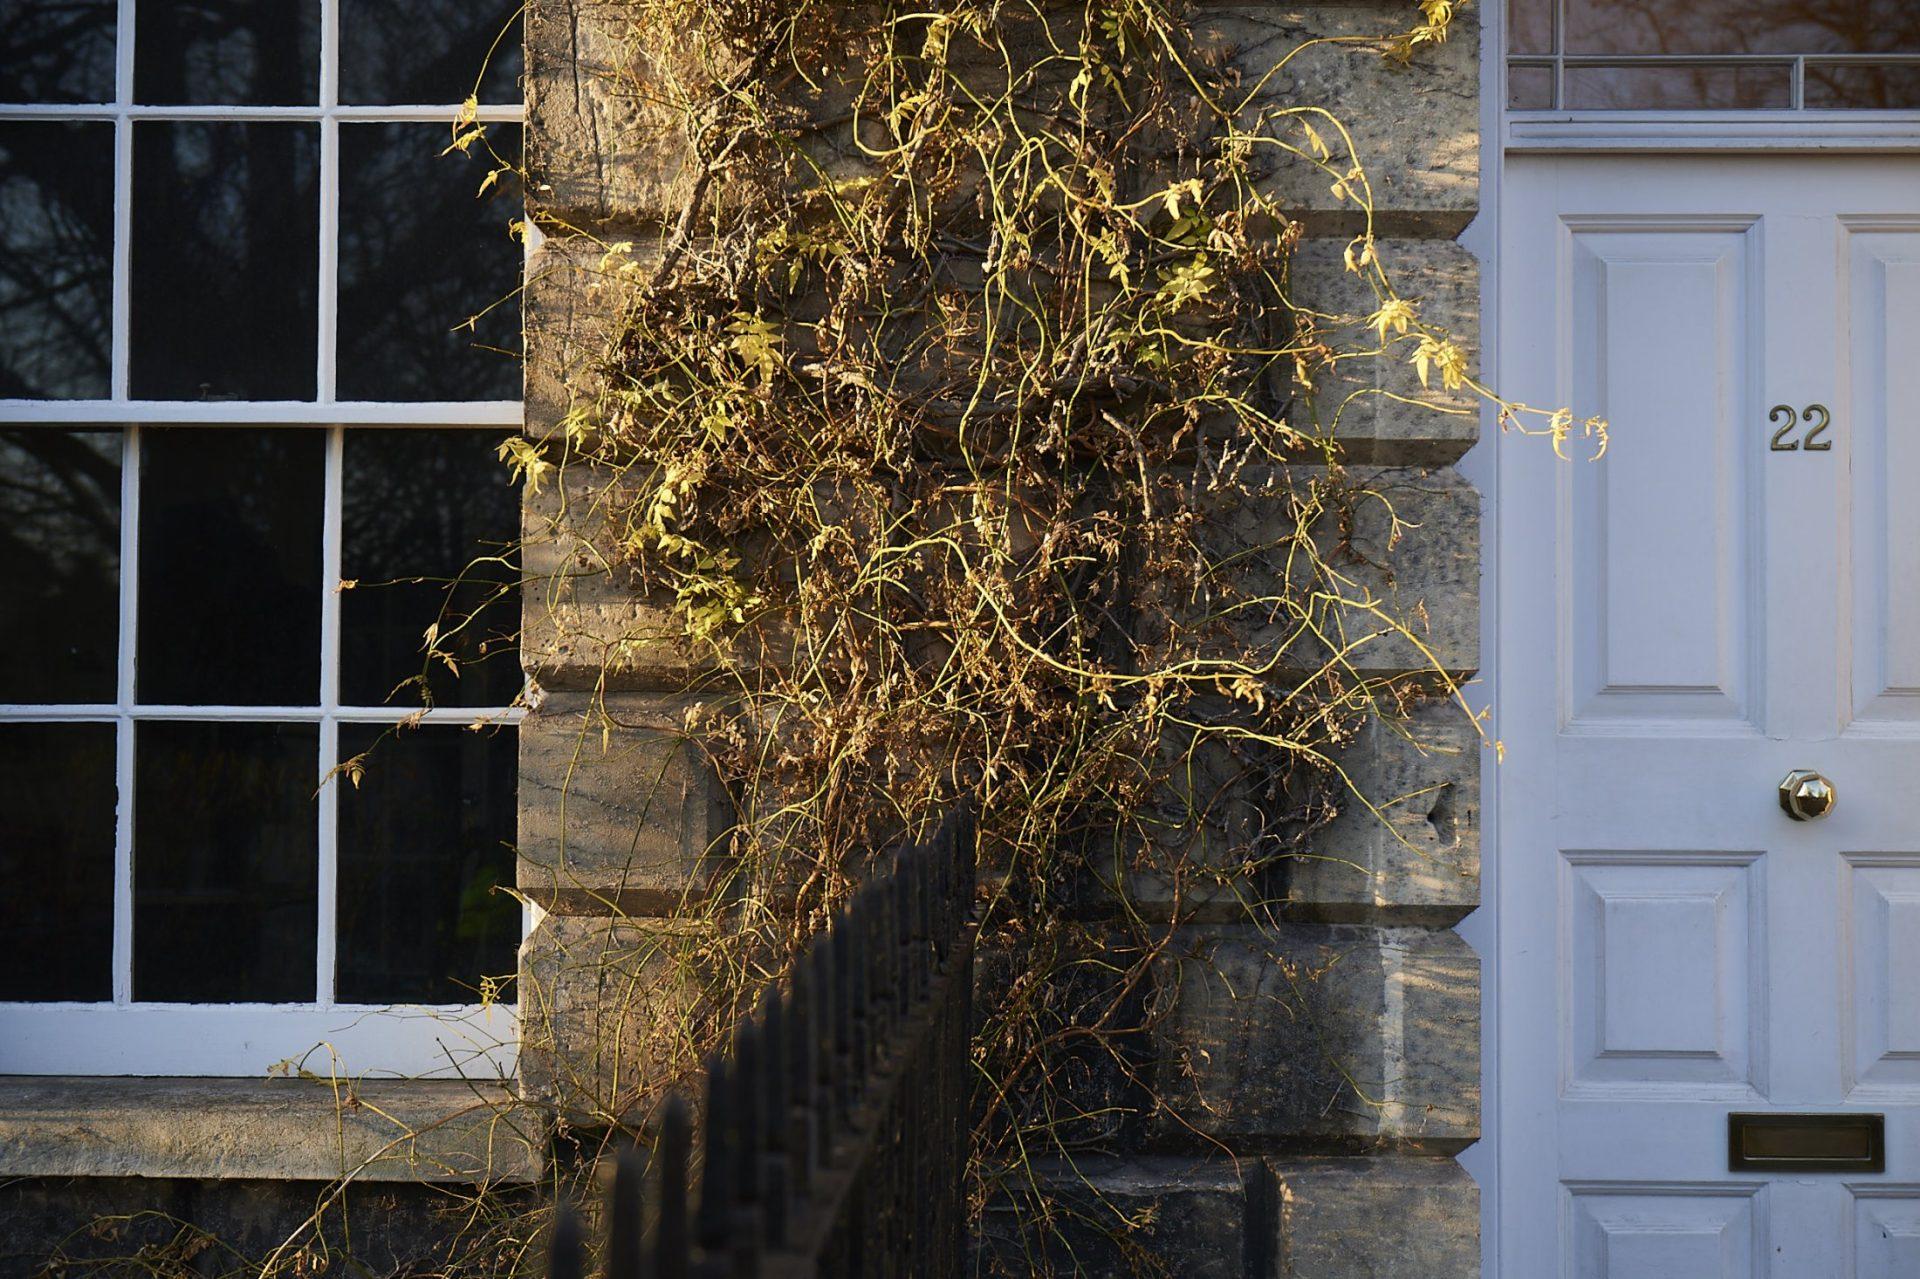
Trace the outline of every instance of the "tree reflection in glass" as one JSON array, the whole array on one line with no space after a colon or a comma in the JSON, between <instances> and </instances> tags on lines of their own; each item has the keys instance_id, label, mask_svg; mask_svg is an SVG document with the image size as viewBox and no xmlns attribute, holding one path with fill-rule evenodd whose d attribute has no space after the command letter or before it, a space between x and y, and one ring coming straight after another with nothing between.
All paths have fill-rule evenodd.
<instances>
[{"instance_id":1,"label":"tree reflection in glass","mask_svg":"<svg viewBox=\"0 0 1920 1279\"><path fill-rule=\"evenodd\" d=\"M0 613L0 704L111 704L117 698L121 434L118 429L76 430L34 426L0 431L0 595L7 603Z\"/></svg>"},{"instance_id":2,"label":"tree reflection in glass","mask_svg":"<svg viewBox=\"0 0 1920 1279\"><path fill-rule=\"evenodd\" d=\"M111 344L114 125L105 123L6 121L0 124L0 398L104 398L109 392Z\"/></svg>"}]
</instances>

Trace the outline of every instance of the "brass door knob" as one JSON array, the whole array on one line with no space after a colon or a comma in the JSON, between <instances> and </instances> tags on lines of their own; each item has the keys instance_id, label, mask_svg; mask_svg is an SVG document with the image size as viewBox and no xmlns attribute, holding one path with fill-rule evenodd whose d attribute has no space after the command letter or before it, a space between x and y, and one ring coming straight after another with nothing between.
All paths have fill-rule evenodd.
<instances>
[{"instance_id":1,"label":"brass door knob","mask_svg":"<svg viewBox=\"0 0 1920 1279\"><path fill-rule=\"evenodd\" d=\"M1807 769L1796 769L1789 773L1779 785L1779 804L1790 819L1797 821L1809 821L1823 817L1831 811L1837 798L1833 784L1818 772Z\"/></svg>"}]
</instances>

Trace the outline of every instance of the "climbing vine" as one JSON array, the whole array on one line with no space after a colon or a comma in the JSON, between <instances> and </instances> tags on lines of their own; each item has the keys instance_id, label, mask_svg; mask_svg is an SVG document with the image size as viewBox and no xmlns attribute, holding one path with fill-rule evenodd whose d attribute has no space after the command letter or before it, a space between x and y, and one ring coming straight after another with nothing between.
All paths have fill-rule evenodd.
<instances>
[{"instance_id":1,"label":"climbing vine","mask_svg":"<svg viewBox=\"0 0 1920 1279\"><path fill-rule=\"evenodd\" d=\"M1313 101L1308 56L1417 62L1449 39L1461 0L1379 10L1380 31L1240 47L1229 8L1181 0L950 0L936 6L789 0L619 0L598 17L624 33L608 93L633 106L634 132L611 145L658 160L658 217L618 240L534 209L527 232L547 241L531 289L605 321L569 335L560 386L564 408L502 447L531 510L525 650L537 705L542 664L591 654L598 678L578 732L582 759L631 725L620 689L672 687L670 728L697 747L732 799L731 819L631 987L675 992L644 1071L568 1082L561 1138L642 1129L652 1101L694 1069L710 1038L842 904L876 852L928 834L954 804L978 806L983 852L972 1210L1010 1220L1019 1274L1051 1265L1059 1232L1092 1227L1127 1251L1149 1225L1094 1199L1063 1203L1037 1169L1118 1145L1145 1123L1183 1123L1151 1045L1169 999L1164 964L1195 917L1272 931L1285 915L1282 868L1343 810L1385 815L1402 797L1363 794L1342 763L1362 731L1405 734L1416 709L1444 701L1481 727L1434 641L1422 601L1397 590L1395 551L1417 529L1390 474L1347 458L1347 424L1390 403L1396 413L1494 414L1502 428L1605 449L1605 423L1504 401L1474 376L1472 353L1398 288L1352 112L1402 112L1402 102ZM537 1261L537 1215L463 1203L469 1236L447 1269L519 1271ZM1307 237L1335 243L1346 305L1312 293L1300 265ZM486 126L462 119L455 145L486 144Z\"/></svg>"},{"instance_id":2,"label":"climbing vine","mask_svg":"<svg viewBox=\"0 0 1920 1279\"><path fill-rule=\"evenodd\" d=\"M1392 486L1343 457L1340 423L1391 398L1406 411L1480 414L1353 373L1395 362L1429 386L1491 401L1503 428L1604 444L1604 424L1501 401L1474 378L1470 353L1395 288L1364 157L1342 113L1397 105L1304 100L1294 62L1316 47L1406 64L1449 38L1457 0L1420 0L1403 29L1299 41L1269 59L1240 57L1221 11L1176 0L965 0L934 7L782 0L627 0L626 87L669 179L657 230L615 242L550 222L576 255L564 281L615 322L570 382L565 416L504 448L568 566L541 583L538 627L553 644L603 655L601 691L672 671L685 698L679 726L717 769L736 808L714 874L678 915L710 922L666 945L723 1010L768 980L847 895L873 852L925 834L957 802L978 805L987 868L974 1209L1023 1204L1029 1260L1060 1222L1034 1167L1102 1147L1164 1108L1145 1047L1165 993L1155 971L1197 909L1267 928L1280 920L1276 869L1341 810L1393 803L1358 791L1341 760L1362 729L1401 732L1416 705L1446 699L1474 717L1432 645L1420 601L1398 599L1392 552L1410 528ZM1332 203L1343 265L1370 305L1344 314L1297 286L1297 255L1312 220L1295 209ZM650 605L611 634L580 597L610 592ZM621 712L602 695L583 726L583 746L618 727ZM1094 1225L1123 1237L1135 1225L1114 1214Z\"/></svg>"}]
</instances>

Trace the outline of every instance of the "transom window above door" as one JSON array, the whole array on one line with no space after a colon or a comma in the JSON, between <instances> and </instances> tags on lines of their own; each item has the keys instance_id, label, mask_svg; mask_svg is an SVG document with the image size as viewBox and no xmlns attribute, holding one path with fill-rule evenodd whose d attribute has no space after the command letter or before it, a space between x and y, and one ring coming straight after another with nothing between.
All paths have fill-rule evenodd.
<instances>
[{"instance_id":1,"label":"transom window above door","mask_svg":"<svg viewBox=\"0 0 1920 1279\"><path fill-rule=\"evenodd\" d=\"M1875 111L1920 109L1920 5L1911 0L1509 0L1508 107L1513 110L1682 111Z\"/></svg>"}]
</instances>

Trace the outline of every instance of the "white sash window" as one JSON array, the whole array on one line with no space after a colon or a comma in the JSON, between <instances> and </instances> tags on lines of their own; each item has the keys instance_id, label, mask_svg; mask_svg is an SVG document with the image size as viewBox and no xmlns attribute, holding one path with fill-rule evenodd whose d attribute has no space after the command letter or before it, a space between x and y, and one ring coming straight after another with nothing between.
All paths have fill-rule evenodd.
<instances>
[{"instance_id":1,"label":"white sash window","mask_svg":"<svg viewBox=\"0 0 1920 1279\"><path fill-rule=\"evenodd\" d=\"M525 924L514 885L518 588L509 548L518 533L518 499L493 451L520 419L518 188L508 172L477 194L490 171L519 161L518 29L513 0L0 0L0 883L0 1073L254 1074L292 1060L323 1073L491 1073L512 1067L514 955ZM443 157L461 101L473 93L485 138Z\"/></svg>"}]
</instances>

